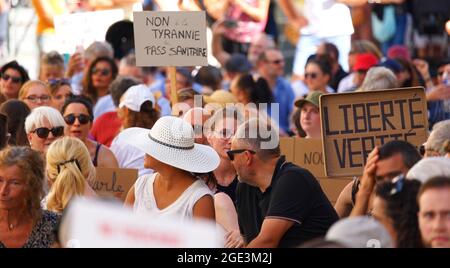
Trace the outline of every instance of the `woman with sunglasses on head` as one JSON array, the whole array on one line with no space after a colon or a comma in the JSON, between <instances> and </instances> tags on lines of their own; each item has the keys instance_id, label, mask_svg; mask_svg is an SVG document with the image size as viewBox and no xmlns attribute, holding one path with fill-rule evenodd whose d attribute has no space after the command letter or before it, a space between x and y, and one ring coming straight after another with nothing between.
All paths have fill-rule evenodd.
<instances>
[{"instance_id":1,"label":"woman with sunglasses on head","mask_svg":"<svg viewBox=\"0 0 450 268\"><path fill-rule=\"evenodd\" d=\"M49 86L43 82L38 80L30 80L22 86L19 92L19 100L24 101L31 110L41 106L52 106L51 92Z\"/></svg>"},{"instance_id":2,"label":"woman with sunglasses on head","mask_svg":"<svg viewBox=\"0 0 450 268\"><path fill-rule=\"evenodd\" d=\"M70 137L64 137L51 144L46 156L46 168L48 183L51 189L43 202L48 210L58 213L62 213L68 204L72 197L77 196L95 197L96 195L93 189L89 186L88 182L93 182L95 179L96 171L93 165L88 151L83 142L76 138Z\"/></svg>"},{"instance_id":3,"label":"woman with sunglasses on head","mask_svg":"<svg viewBox=\"0 0 450 268\"><path fill-rule=\"evenodd\" d=\"M405 179L402 174L391 181L382 182L376 185L375 194L373 201L373 208L370 214L387 228L397 248L422 248L423 246L417 216L419 209L417 202L417 196L421 183L416 180Z\"/></svg>"},{"instance_id":4,"label":"woman with sunglasses on head","mask_svg":"<svg viewBox=\"0 0 450 268\"><path fill-rule=\"evenodd\" d=\"M47 106L43 106L35 109L28 116L25 121L25 130L27 134L29 143L32 149L39 152L43 155L45 155L51 143L58 138L64 136L64 128L65 124L64 119L59 111L51 107Z\"/></svg>"},{"instance_id":5,"label":"woman with sunglasses on head","mask_svg":"<svg viewBox=\"0 0 450 268\"><path fill-rule=\"evenodd\" d=\"M29 78L28 74L24 67L18 64L17 61L12 61L7 63L1 67L0 72L1 79L0 80L0 89L1 93L5 98L6 100L11 99L17 99L19 95L19 91L23 84L27 82Z\"/></svg>"},{"instance_id":6,"label":"woman with sunglasses on head","mask_svg":"<svg viewBox=\"0 0 450 268\"><path fill-rule=\"evenodd\" d=\"M61 110L62 107L66 100L72 97L73 97L72 90L70 82L70 80L64 79L50 79L47 83L49 84L53 107L57 109L57 110Z\"/></svg>"},{"instance_id":7,"label":"woman with sunglasses on head","mask_svg":"<svg viewBox=\"0 0 450 268\"><path fill-rule=\"evenodd\" d=\"M118 68L114 60L109 57L104 56L96 58L90 65L84 77L83 84L83 89L82 94L90 99L94 105L96 104L98 99L108 94L109 87L112 82L116 77L118 73Z\"/></svg>"},{"instance_id":8,"label":"woman with sunglasses on head","mask_svg":"<svg viewBox=\"0 0 450 268\"><path fill-rule=\"evenodd\" d=\"M112 151L105 146L92 140L88 137L93 121L93 111L91 101L83 96L76 96L66 101L62 108L61 112L66 123L65 131L65 135L68 136L79 138L87 147L92 160L95 167L118 167L118 163Z\"/></svg>"}]
</instances>

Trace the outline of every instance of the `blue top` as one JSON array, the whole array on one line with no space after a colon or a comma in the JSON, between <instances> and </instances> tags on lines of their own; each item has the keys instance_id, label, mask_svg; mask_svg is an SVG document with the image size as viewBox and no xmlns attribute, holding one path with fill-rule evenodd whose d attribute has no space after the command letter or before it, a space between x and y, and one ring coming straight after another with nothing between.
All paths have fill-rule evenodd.
<instances>
[{"instance_id":1,"label":"blue top","mask_svg":"<svg viewBox=\"0 0 450 268\"><path fill-rule=\"evenodd\" d=\"M277 114L276 110L272 111L272 107L270 105L268 108L268 113L279 125L282 130L287 133L290 132L290 116L293 110L294 103L295 99L295 95L293 90L289 82L282 77L278 77L273 91L274 93L274 103L279 103L278 112Z\"/></svg>"}]
</instances>

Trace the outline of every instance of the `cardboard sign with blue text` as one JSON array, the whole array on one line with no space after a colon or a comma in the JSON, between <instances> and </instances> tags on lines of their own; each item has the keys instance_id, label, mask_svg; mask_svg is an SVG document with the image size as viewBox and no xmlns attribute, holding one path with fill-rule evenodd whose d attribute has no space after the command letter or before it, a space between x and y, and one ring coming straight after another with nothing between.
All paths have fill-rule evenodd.
<instances>
[{"instance_id":1,"label":"cardboard sign with blue text","mask_svg":"<svg viewBox=\"0 0 450 268\"><path fill-rule=\"evenodd\" d=\"M330 177L343 176L360 176L369 154L375 146L382 145L392 140L401 140L406 141L418 147L427 140L428 118L426 101L424 88L419 87L415 88L409 88L362 92L322 95L320 101L322 136L326 175Z\"/></svg>"},{"instance_id":2,"label":"cardboard sign with blue text","mask_svg":"<svg viewBox=\"0 0 450 268\"><path fill-rule=\"evenodd\" d=\"M204 11L168 11L164 12L148 11L142 12L134 12L134 31L137 66L203 66L207 65L206 16Z\"/></svg>"},{"instance_id":3,"label":"cardboard sign with blue text","mask_svg":"<svg viewBox=\"0 0 450 268\"><path fill-rule=\"evenodd\" d=\"M97 194L102 197L115 198L124 201L130 188L133 186L138 177L138 169L107 168L101 168L97 167L96 170L97 175L95 181L90 185Z\"/></svg>"}]
</instances>

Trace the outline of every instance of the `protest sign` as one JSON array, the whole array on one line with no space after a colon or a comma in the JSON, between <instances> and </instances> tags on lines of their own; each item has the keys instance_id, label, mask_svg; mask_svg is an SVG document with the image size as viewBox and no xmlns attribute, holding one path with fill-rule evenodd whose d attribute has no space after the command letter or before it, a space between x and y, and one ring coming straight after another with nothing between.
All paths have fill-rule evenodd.
<instances>
[{"instance_id":1,"label":"protest sign","mask_svg":"<svg viewBox=\"0 0 450 268\"><path fill-rule=\"evenodd\" d=\"M126 196L129 190L134 184L138 176L138 169L105 168L97 168L96 171L97 175L95 181L91 183L91 186L98 195L102 197L111 197L119 199L125 201Z\"/></svg>"},{"instance_id":2,"label":"protest sign","mask_svg":"<svg viewBox=\"0 0 450 268\"><path fill-rule=\"evenodd\" d=\"M152 11L146 11L142 12L134 12L134 30L136 54L137 66L207 66L206 16L204 11L175 11L158 12Z\"/></svg>"},{"instance_id":3,"label":"protest sign","mask_svg":"<svg viewBox=\"0 0 450 268\"><path fill-rule=\"evenodd\" d=\"M308 139L296 137L292 137L290 138L280 138L280 149L282 154L286 155L286 159L303 168L308 170L316 177L327 197L334 205L342 189L353 179L348 177L327 177L325 174L323 155L322 142L320 139Z\"/></svg>"},{"instance_id":4,"label":"protest sign","mask_svg":"<svg viewBox=\"0 0 450 268\"><path fill-rule=\"evenodd\" d=\"M106 32L111 25L116 22L124 19L124 11L121 9L113 9L115 10L110 10L90 12L84 12L69 14L55 16L54 20L55 30L58 40L58 52L64 54L73 54L78 46L86 48L95 41L104 41Z\"/></svg>"},{"instance_id":5,"label":"protest sign","mask_svg":"<svg viewBox=\"0 0 450 268\"><path fill-rule=\"evenodd\" d=\"M66 210L60 226L59 237L62 247L101 248L110 248L125 247L129 248L150 247L173 248L207 248L222 247L224 244L223 239L224 235L216 226L215 222L203 220L190 220L186 219L182 221L178 218L168 216L160 217L151 213L134 213L131 209L120 204L96 200L79 198L74 198Z\"/></svg>"},{"instance_id":6,"label":"protest sign","mask_svg":"<svg viewBox=\"0 0 450 268\"><path fill-rule=\"evenodd\" d=\"M418 147L426 141L428 125L427 112L424 88L405 88L388 90L321 95L320 100L322 135L326 173L327 177L361 175L368 156L375 146L382 145L391 140L404 140Z\"/></svg>"}]
</instances>

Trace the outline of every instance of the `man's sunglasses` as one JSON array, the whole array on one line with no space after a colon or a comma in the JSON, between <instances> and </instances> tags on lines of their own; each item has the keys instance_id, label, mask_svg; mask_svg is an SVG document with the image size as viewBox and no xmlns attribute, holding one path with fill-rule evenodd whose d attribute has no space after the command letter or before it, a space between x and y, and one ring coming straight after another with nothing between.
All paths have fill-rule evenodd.
<instances>
[{"instance_id":1,"label":"man's sunglasses","mask_svg":"<svg viewBox=\"0 0 450 268\"><path fill-rule=\"evenodd\" d=\"M22 81L23 80L19 77L9 76L11 75L5 74L1 74L1 78L6 81L8 81L10 78L12 82L18 84L16 83L21 83Z\"/></svg>"},{"instance_id":2,"label":"man's sunglasses","mask_svg":"<svg viewBox=\"0 0 450 268\"><path fill-rule=\"evenodd\" d=\"M109 69L105 69L93 68L92 70L92 74L98 74L98 73L103 76L107 76L109 75L111 71Z\"/></svg>"},{"instance_id":3,"label":"man's sunglasses","mask_svg":"<svg viewBox=\"0 0 450 268\"><path fill-rule=\"evenodd\" d=\"M62 136L64 132L64 127L62 126L58 126L60 127L55 127L50 129L45 127L37 128L36 129L32 131L32 133L36 133L38 137L42 139L46 139L51 131L53 137L58 137Z\"/></svg>"},{"instance_id":4,"label":"man's sunglasses","mask_svg":"<svg viewBox=\"0 0 450 268\"><path fill-rule=\"evenodd\" d=\"M76 119L78 119L79 123L84 125L85 124L89 123L92 119L92 117L88 115L82 114L81 114L77 116L74 114L69 114L65 116L64 117L65 122L69 125L73 125L74 124Z\"/></svg>"},{"instance_id":5,"label":"man's sunglasses","mask_svg":"<svg viewBox=\"0 0 450 268\"><path fill-rule=\"evenodd\" d=\"M239 154L244 152L247 151L251 153L252 154L256 154L256 152L248 149L238 149L234 150L230 150L226 152L228 157L231 161L234 161L234 156L235 154Z\"/></svg>"}]
</instances>

